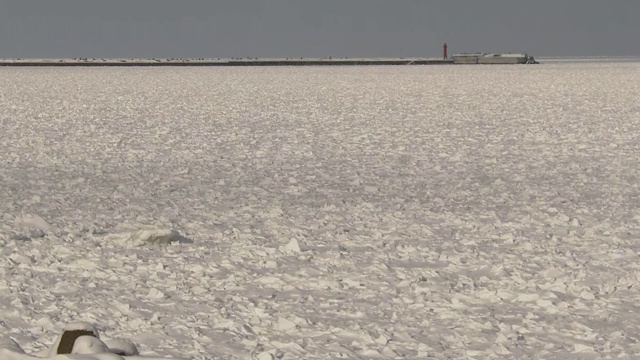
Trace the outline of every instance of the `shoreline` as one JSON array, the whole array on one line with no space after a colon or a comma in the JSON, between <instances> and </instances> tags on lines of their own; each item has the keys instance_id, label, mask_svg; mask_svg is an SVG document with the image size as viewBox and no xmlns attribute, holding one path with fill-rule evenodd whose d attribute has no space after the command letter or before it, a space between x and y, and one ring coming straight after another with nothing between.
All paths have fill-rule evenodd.
<instances>
[{"instance_id":1,"label":"shoreline","mask_svg":"<svg viewBox=\"0 0 640 360\"><path fill-rule=\"evenodd\" d=\"M353 66L388 65L454 65L453 59L415 58L382 58L378 59L372 58L310 59L298 58L268 59L206 59L202 58L196 59L102 59L81 58L83 59L0 59L0 66L27 67L73 67L77 66L92 67L124 66L137 67L146 66L150 67L171 66L205 66L209 67L238 66Z\"/></svg>"}]
</instances>

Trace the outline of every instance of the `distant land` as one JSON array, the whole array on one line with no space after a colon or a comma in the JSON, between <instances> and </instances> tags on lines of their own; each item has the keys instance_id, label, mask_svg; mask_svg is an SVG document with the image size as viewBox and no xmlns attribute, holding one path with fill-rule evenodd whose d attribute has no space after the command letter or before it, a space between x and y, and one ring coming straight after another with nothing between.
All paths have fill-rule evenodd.
<instances>
[{"instance_id":1,"label":"distant land","mask_svg":"<svg viewBox=\"0 0 640 360\"><path fill-rule=\"evenodd\" d=\"M518 64L537 63L534 58L526 54L494 54L475 53L471 54L456 54L451 57L433 58L305 58L147 58L143 59L135 58L81 58L59 59L36 59L24 58L0 59L0 66L44 67L65 66L85 66L89 67L108 66L333 66L392 65L441 65L464 64Z\"/></svg>"},{"instance_id":2,"label":"distant land","mask_svg":"<svg viewBox=\"0 0 640 360\"><path fill-rule=\"evenodd\" d=\"M0 59L0 66L89 66L93 67L104 66L315 66L346 65L425 65L452 64L453 60L433 58L148 58L144 59L134 58L125 59L101 58L76 58L74 59Z\"/></svg>"}]
</instances>

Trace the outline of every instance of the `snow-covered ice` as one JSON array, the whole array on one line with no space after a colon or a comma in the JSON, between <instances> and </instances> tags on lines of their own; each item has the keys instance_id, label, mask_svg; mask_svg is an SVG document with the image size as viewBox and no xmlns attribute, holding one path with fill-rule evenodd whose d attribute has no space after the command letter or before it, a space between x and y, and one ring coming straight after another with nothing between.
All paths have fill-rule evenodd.
<instances>
[{"instance_id":1,"label":"snow-covered ice","mask_svg":"<svg viewBox=\"0 0 640 360\"><path fill-rule=\"evenodd\" d=\"M101 343L85 338L87 348L134 342L141 356L201 359L454 358L620 358L640 356L640 269L638 262L640 227L640 63L559 63L535 66L215 68L0 68L0 349L36 355L48 350L66 324L81 321L97 324Z\"/></svg>"},{"instance_id":2,"label":"snow-covered ice","mask_svg":"<svg viewBox=\"0 0 640 360\"><path fill-rule=\"evenodd\" d=\"M98 332L94 325L88 323L78 322L65 325L54 344L48 349L43 350L35 354L28 354L23 350L21 346L12 339L0 339L0 359L5 360L33 360L43 358L48 358L62 360L122 360L126 359L133 360L137 359L142 360L156 360L161 359L172 360L163 356L162 358L140 357L136 346L129 340L117 339L113 339L107 343L100 340Z\"/></svg>"}]
</instances>

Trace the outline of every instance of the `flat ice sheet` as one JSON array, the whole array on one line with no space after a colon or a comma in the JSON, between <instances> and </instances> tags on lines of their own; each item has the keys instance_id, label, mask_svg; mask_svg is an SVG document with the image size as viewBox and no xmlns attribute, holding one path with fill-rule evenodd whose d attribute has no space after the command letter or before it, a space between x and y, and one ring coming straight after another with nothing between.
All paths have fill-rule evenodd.
<instances>
[{"instance_id":1,"label":"flat ice sheet","mask_svg":"<svg viewBox=\"0 0 640 360\"><path fill-rule=\"evenodd\" d=\"M196 358L289 359L434 357L439 358L589 358L639 355L640 241L640 63L624 63L564 63L535 66L443 66L372 67L87 69L76 68L0 69L0 337L13 337L29 354L49 347L65 323L85 320L99 325L102 338L130 338L144 355ZM141 234L162 234L163 241L123 241ZM166 242L168 234L187 241Z\"/></svg>"}]
</instances>

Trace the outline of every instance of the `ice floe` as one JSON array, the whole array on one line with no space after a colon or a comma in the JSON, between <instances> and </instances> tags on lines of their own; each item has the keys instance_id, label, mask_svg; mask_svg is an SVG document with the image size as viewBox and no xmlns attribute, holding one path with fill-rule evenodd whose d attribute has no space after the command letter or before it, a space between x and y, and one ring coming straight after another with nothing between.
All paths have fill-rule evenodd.
<instances>
[{"instance_id":1,"label":"ice floe","mask_svg":"<svg viewBox=\"0 0 640 360\"><path fill-rule=\"evenodd\" d=\"M318 359L359 358L513 359L640 358L640 315L634 300L640 297L639 122L640 65L636 63L561 63L537 67L231 68L1 68L0 73L0 360L23 360L49 354L65 324L83 320L98 325L99 341L81 332L69 352L111 351L103 354L51 354L60 359L150 358L223 359Z\"/></svg>"}]
</instances>

